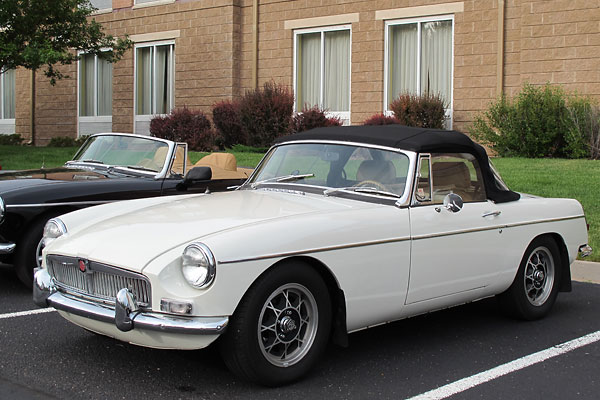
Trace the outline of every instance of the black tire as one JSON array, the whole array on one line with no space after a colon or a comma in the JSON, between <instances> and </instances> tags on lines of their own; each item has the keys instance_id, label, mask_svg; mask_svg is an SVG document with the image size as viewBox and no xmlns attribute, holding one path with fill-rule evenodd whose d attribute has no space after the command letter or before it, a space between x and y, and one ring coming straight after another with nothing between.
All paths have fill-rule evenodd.
<instances>
[{"instance_id":1,"label":"black tire","mask_svg":"<svg viewBox=\"0 0 600 400\"><path fill-rule=\"evenodd\" d=\"M331 326L331 302L327 288L320 275L308 265L300 262L287 262L268 271L253 284L244 296L230 321L227 331L220 342L221 353L227 367L240 378L267 386L278 386L293 382L308 372L325 350L329 338ZM264 329L259 336L259 329L269 324L273 329ZM292 307L281 303L287 297ZM299 337L303 340L306 346L299 346ZM285 348L290 354L281 353Z\"/></svg>"},{"instance_id":2,"label":"black tire","mask_svg":"<svg viewBox=\"0 0 600 400\"><path fill-rule=\"evenodd\" d=\"M539 319L547 315L551 309L557 297L561 282L562 270L560 252L557 244L551 237L544 236L534 239L526 250L513 283L508 290L498 296L501 306L507 314L520 319L529 320Z\"/></svg>"},{"instance_id":3,"label":"black tire","mask_svg":"<svg viewBox=\"0 0 600 400\"><path fill-rule=\"evenodd\" d=\"M21 281L24 284L31 289L33 285L33 271L37 266L36 258L37 256L37 248L42 236L44 227L48 219L40 219L31 224L26 230L26 232L21 240L18 242L14 260L14 266L17 276Z\"/></svg>"}]
</instances>

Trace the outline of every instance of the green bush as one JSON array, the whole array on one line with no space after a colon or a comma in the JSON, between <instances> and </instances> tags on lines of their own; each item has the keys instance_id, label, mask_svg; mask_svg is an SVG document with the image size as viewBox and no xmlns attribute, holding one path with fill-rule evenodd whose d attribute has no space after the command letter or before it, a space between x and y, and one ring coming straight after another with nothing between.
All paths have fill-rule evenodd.
<instances>
[{"instance_id":1,"label":"green bush","mask_svg":"<svg viewBox=\"0 0 600 400\"><path fill-rule=\"evenodd\" d=\"M11 134L3 135L5 134L0 134L0 145L21 145L24 139L18 134Z\"/></svg>"},{"instance_id":2,"label":"green bush","mask_svg":"<svg viewBox=\"0 0 600 400\"><path fill-rule=\"evenodd\" d=\"M430 128L443 129L445 121L445 104L440 95L428 94L421 95L409 94L403 94L390 103L389 107L400 124L408 126Z\"/></svg>"},{"instance_id":3,"label":"green bush","mask_svg":"<svg viewBox=\"0 0 600 400\"><path fill-rule=\"evenodd\" d=\"M82 142L81 140L68 136L58 136L60 137L55 137L51 138L47 146L50 147L76 147L81 146Z\"/></svg>"},{"instance_id":4,"label":"green bush","mask_svg":"<svg viewBox=\"0 0 600 400\"><path fill-rule=\"evenodd\" d=\"M290 133L294 101L294 97L287 87L271 82L267 82L260 88L253 90L247 91L240 100L239 110L241 123L249 141L249 145L257 147L267 147L271 145L276 138Z\"/></svg>"},{"instance_id":5,"label":"green bush","mask_svg":"<svg viewBox=\"0 0 600 400\"><path fill-rule=\"evenodd\" d=\"M535 158L546 157L574 158L591 157L594 147L591 142L598 139L598 133L600 125L598 108L590 98L579 96L575 94L569 95L560 87L551 85L537 86L526 84L518 95L513 100L503 96L491 104L485 112L477 116L470 130L473 137L491 147L501 156L514 156Z\"/></svg>"},{"instance_id":6,"label":"green bush","mask_svg":"<svg viewBox=\"0 0 600 400\"><path fill-rule=\"evenodd\" d=\"M588 157L592 159L600 159L600 110L596 102L586 97L574 97L569 99L568 110L570 119L572 123L571 128L566 134L567 149L573 158L581 158Z\"/></svg>"}]
</instances>

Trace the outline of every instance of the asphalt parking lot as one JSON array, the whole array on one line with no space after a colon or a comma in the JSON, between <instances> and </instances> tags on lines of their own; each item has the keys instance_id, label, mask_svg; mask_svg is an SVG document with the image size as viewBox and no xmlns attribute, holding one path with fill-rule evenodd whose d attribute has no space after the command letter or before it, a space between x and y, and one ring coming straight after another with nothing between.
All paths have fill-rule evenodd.
<instances>
[{"instance_id":1,"label":"asphalt parking lot","mask_svg":"<svg viewBox=\"0 0 600 400\"><path fill-rule=\"evenodd\" d=\"M506 398L561 399L569 398L598 399L600 389L600 284L589 282L574 282L572 293L561 294L550 316L541 321L521 322L504 317L497 308L494 300L490 299L352 334L349 348L330 347L318 367L304 380L284 388L270 389L247 384L230 375L214 348L191 352L152 350L125 344L90 333L65 321L55 312L26 313L36 309L29 292L21 286L11 269L0 266L0 399L84 398L89 399L122 398L133 399L178 398L219 399L308 399L319 398L362 399L367 398L404 399L426 394L426 398L444 398L453 393L452 399Z\"/></svg>"}]
</instances>

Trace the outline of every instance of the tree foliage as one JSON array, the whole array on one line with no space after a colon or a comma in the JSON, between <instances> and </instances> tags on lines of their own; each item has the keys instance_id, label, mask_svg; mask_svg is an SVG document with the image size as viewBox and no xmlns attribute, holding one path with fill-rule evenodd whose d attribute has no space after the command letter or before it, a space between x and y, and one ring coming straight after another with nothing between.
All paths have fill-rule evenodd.
<instances>
[{"instance_id":1,"label":"tree foliage","mask_svg":"<svg viewBox=\"0 0 600 400\"><path fill-rule=\"evenodd\" d=\"M127 37L117 39L104 33L101 25L92 18L88 18L95 10L89 0L1 0L0 7L0 72L18 67L23 67L34 70L44 67L44 72L52 84L64 76L55 66L70 64L78 59L78 51L92 54L111 62L118 61L133 44Z\"/></svg>"}]
</instances>

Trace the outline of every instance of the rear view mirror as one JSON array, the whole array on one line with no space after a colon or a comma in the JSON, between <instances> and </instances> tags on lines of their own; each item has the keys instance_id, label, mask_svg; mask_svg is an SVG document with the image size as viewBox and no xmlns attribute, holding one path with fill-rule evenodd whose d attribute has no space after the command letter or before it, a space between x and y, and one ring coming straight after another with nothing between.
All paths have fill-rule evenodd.
<instances>
[{"instance_id":1,"label":"rear view mirror","mask_svg":"<svg viewBox=\"0 0 600 400\"><path fill-rule=\"evenodd\" d=\"M193 183L199 181L204 181L211 180L212 176L212 171L210 167L204 166L200 166L198 167L194 167L188 171L185 177L184 182L190 184L188 183Z\"/></svg>"}]
</instances>

